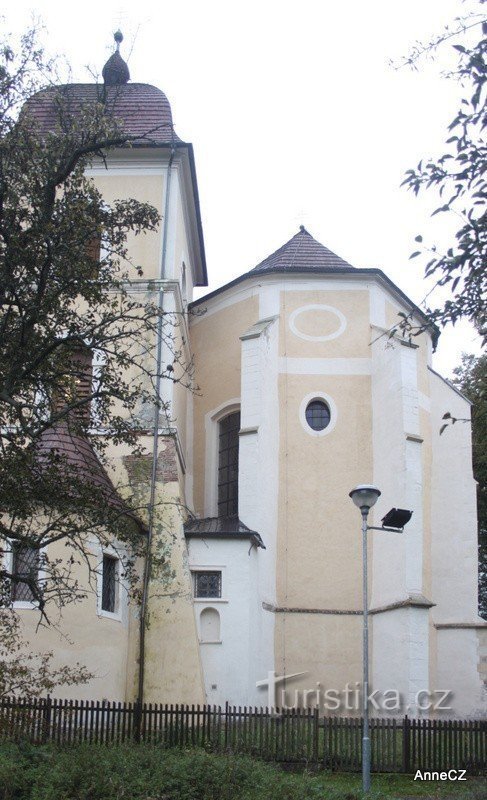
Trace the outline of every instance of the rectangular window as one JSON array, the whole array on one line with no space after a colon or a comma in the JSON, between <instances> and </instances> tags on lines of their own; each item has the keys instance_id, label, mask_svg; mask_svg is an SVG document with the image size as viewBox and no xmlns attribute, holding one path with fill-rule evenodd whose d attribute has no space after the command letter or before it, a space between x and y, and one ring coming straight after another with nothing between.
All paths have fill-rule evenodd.
<instances>
[{"instance_id":1,"label":"rectangular window","mask_svg":"<svg viewBox=\"0 0 487 800\"><path fill-rule=\"evenodd\" d=\"M223 518L238 517L238 452L239 446L240 412L236 412L221 420L219 427L219 455L218 478L218 517Z\"/></svg>"},{"instance_id":2,"label":"rectangular window","mask_svg":"<svg viewBox=\"0 0 487 800\"><path fill-rule=\"evenodd\" d=\"M17 543L12 544L12 574L21 580L12 581L12 602L32 602L35 598L32 586L32 582L37 583L39 566L39 549ZM30 585L26 581L30 581Z\"/></svg>"},{"instance_id":3,"label":"rectangular window","mask_svg":"<svg viewBox=\"0 0 487 800\"><path fill-rule=\"evenodd\" d=\"M101 610L116 614L117 608L118 580L119 580L118 569L119 562L117 558L105 554L103 555L102 576L102 587Z\"/></svg>"},{"instance_id":4,"label":"rectangular window","mask_svg":"<svg viewBox=\"0 0 487 800\"><path fill-rule=\"evenodd\" d=\"M210 571L206 572L202 571L193 572L194 576L194 596L197 598L221 598L221 571Z\"/></svg>"}]
</instances>

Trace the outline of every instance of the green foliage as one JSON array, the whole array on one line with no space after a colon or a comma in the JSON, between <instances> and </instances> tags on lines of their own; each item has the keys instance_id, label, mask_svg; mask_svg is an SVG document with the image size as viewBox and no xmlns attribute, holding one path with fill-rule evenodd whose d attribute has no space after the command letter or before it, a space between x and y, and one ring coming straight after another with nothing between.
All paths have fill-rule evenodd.
<instances>
[{"instance_id":1,"label":"green foliage","mask_svg":"<svg viewBox=\"0 0 487 800\"><path fill-rule=\"evenodd\" d=\"M51 623L65 605L82 599L96 585L92 544L121 546L125 582L137 597L139 577L135 569L136 557L145 555L146 541L137 522L138 504L147 509L147 498L137 497L130 486L119 486L125 501L114 491L102 468L108 447L123 444L125 453L140 454L140 432L151 426L156 408L162 405L157 387L163 378L188 384L191 380L180 352L174 350L174 335L178 315L164 313L158 294L143 277L145 265L133 261L126 239L159 230L160 216L156 208L128 197L106 203L85 170L95 161L101 166L112 148L131 147L135 138L127 135L115 112L117 86L111 94L101 86L93 93L94 101L74 104L68 88L60 84L54 63L46 61L35 30L29 31L16 43L7 38L0 47L0 509L0 693L46 691L52 688L45 656L41 655L36 675L45 679L36 687L18 650L20 632L8 608L15 587L28 588L39 609L42 623ZM36 568L17 570L11 568L14 545L22 552L37 552ZM160 341L173 363L157 372L155 362L156 341ZM50 129L43 128L37 110L48 98ZM10 651L23 666L12 674L4 651ZM64 672L64 678L83 677L78 669ZM24 672L26 683L18 685ZM13 631L16 644L11 649Z\"/></svg>"},{"instance_id":2,"label":"green foliage","mask_svg":"<svg viewBox=\"0 0 487 800\"><path fill-rule=\"evenodd\" d=\"M485 92L487 75L487 17L479 11L458 22L454 29L449 29L428 46L416 47L412 55L405 63L413 64L420 55L433 49L453 36L457 38L469 29L479 31L479 39L472 45L465 38L465 44L457 43L453 45L458 57L457 69L447 76L457 79L465 90L461 105L449 127L446 152L439 157L421 160L415 169L408 170L403 184L416 194L425 189L435 189L442 202L432 214L446 214L454 219L460 218L461 224L447 253L440 253L435 245L413 253L410 258L415 258L422 252L428 252L429 259L425 267L425 277L433 277L437 286L449 288L452 296L441 305L428 311L433 322L443 325L453 323L462 318L470 320L478 329L483 341L487 341L487 319L485 299L487 295L487 272L485 268L487 257L487 185L486 181L487 147L485 142L486 110ZM415 240L422 243L423 238L419 235ZM485 0L479 0L479 7Z\"/></svg>"},{"instance_id":3,"label":"green foliage","mask_svg":"<svg viewBox=\"0 0 487 800\"><path fill-rule=\"evenodd\" d=\"M472 438L473 468L474 476L478 484L477 495L477 505L479 536L479 613L487 620L487 354L479 357L465 354L462 357L462 364L454 370L455 378L454 382L472 403Z\"/></svg>"},{"instance_id":4,"label":"green foliage","mask_svg":"<svg viewBox=\"0 0 487 800\"><path fill-rule=\"evenodd\" d=\"M287 773L276 767L245 756L218 756L200 751L165 751L149 745L118 747L83 746L62 750L45 747L2 745L0 749L0 800L324 800L359 800L362 796L359 775L331 775L323 772L313 775L308 772ZM373 789L369 796L372 800L389 797L445 795L481 800L483 786L473 781L463 785L443 783L433 784L413 782L411 776L373 776Z\"/></svg>"},{"instance_id":5,"label":"green foliage","mask_svg":"<svg viewBox=\"0 0 487 800\"><path fill-rule=\"evenodd\" d=\"M11 541L42 552L42 569L46 577L41 588L35 579L26 580L41 610L52 597L60 606L80 595L80 589L72 575L74 567L85 559L88 536L109 540L114 533L136 545L137 540L119 505L107 502L106 486L89 479L88 470L70 462L65 453L46 446L45 432L62 431L65 438L81 437L101 457L111 442L137 444L137 427L132 414L140 402L154 402L150 359L141 356L141 344L155 335L158 313L153 304L141 302L129 293L130 282L143 272L141 265L131 263L126 236L157 229L160 217L154 208L129 198L107 205L85 172L92 159L129 141L102 97L73 112L62 85L53 93L52 108L57 120L52 132L41 132L32 107L32 92L55 78L52 65L45 64L34 31L25 35L16 51L6 44L0 51L0 409L0 549L8 552ZM62 563L50 558L49 544L64 540L68 549ZM91 363L94 356L101 365L91 381ZM2 578L18 582L18 576L2 568ZM99 257L93 253L93 242L104 243ZM90 410L96 403L96 426L91 426ZM86 392L78 389L85 381L90 387Z\"/></svg>"}]
</instances>

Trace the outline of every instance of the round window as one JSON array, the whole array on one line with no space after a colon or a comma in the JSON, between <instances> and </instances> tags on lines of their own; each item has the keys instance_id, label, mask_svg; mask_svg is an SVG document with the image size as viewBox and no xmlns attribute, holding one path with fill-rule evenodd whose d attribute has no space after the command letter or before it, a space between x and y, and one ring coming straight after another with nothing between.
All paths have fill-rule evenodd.
<instances>
[{"instance_id":1,"label":"round window","mask_svg":"<svg viewBox=\"0 0 487 800\"><path fill-rule=\"evenodd\" d=\"M315 399L308 403L305 414L308 425L315 431L322 431L330 424L330 410L327 404L322 399Z\"/></svg>"}]
</instances>

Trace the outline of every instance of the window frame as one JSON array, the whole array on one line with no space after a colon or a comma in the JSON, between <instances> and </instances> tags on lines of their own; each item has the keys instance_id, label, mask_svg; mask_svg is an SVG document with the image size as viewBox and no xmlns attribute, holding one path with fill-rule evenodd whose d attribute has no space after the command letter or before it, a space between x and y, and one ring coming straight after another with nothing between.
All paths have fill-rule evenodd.
<instances>
[{"instance_id":1,"label":"window frame","mask_svg":"<svg viewBox=\"0 0 487 800\"><path fill-rule=\"evenodd\" d=\"M193 586L193 598L196 600L215 601L221 600L223 595L222 569L208 568L206 569L202 569L192 570ZM197 582L200 575L215 575L219 575L219 595L209 595L197 594Z\"/></svg>"},{"instance_id":2,"label":"window frame","mask_svg":"<svg viewBox=\"0 0 487 800\"><path fill-rule=\"evenodd\" d=\"M102 573L101 610L113 614L117 613L118 597L117 587L120 579L119 575L120 569L119 564L119 560L112 555L103 552L102 567ZM110 570L112 574L108 574L108 565L111 565ZM103 604L108 600L107 607Z\"/></svg>"},{"instance_id":3,"label":"window frame","mask_svg":"<svg viewBox=\"0 0 487 800\"><path fill-rule=\"evenodd\" d=\"M241 411L240 409L232 411L218 420L218 451L217 474L217 518L238 518L239 510L239 494L238 490L239 476L239 432L241 428ZM223 448L222 443L222 438L236 433L236 477L229 480L229 472L230 468L235 467L234 463L228 463L230 453L234 446L229 446L227 441L227 445ZM238 417L238 426L236 426L229 431L222 431L222 425L232 417ZM227 487L227 495L226 499L220 500L220 487ZM222 454L227 454L227 465L221 466L220 461ZM227 480L221 480L221 471L227 469ZM220 506L226 506L227 513L223 514L220 513ZM229 487L232 487L232 492L236 492L232 498L228 497L229 491ZM233 506L232 513L229 513L229 506Z\"/></svg>"},{"instance_id":4,"label":"window frame","mask_svg":"<svg viewBox=\"0 0 487 800\"><path fill-rule=\"evenodd\" d=\"M96 570L97 577L96 598L96 608L97 616L121 622L122 620L122 602L124 589L123 576L123 559L120 552L114 546L104 546L100 548L98 564ZM115 610L112 612L102 608L103 596L103 566L105 557L115 560L117 565L115 596Z\"/></svg>"},{"instance_id":5,"label":"window frame","mask_svg":"<svg viewBox=\"0 0 487 800\"><path fill-rule=\"evenodd\" d=\"M92 359L91 390L92 394L96 393L101 385L100 376L107 362L105 351L96 348L92 350ZM90 432L103 434L107 430L102 428L98 409L99 405L99 398L94 397L90 404L89 413L89 426Z\"/></svg>"},{"instance_id":6,"label":"window frame","mask_svg":"<svg viewBox=\"0 0 487 800\"><path fill-rule=\"evenodd\" d=\"M334 400L327 394L320 390L309 393L303 397L300 404L298 413L300 422L302 427L307 434L313 437L321 437L329 435L335 428L338 418L338 414L337 407ZM308 406L312 401L323 401L328 407L330 414L330 422L323 430L315 430L309 426L306 416L306 410Z\"/></svg>"},{"instance_id":7,"label":"window frame","mask_svg":"<svg viewBox=\"0 0 487 800\"><path fill-rule=\"evenodd\" d=\"M11 591L11 607L16 610L36 610L39 608L39 604L37 600L13 600L13 591ZM14 563L14 548L18 540L13 540L9 539L8 544L9 550L5 552L3 560L5 568L8 572L13 573ZM42 554L44 550L44 546L38 549L38 560L37 579L39 586L46 576L45 572L42 568Z\"/></svg>"},{"instance_id":8,"label":"window frame","mask_svg":"<svg viewBox=\"0 0 487 800\"><path fill-rule=\"evenodd\" d=\"M219 453L219 424L222 419L237 411L241 413L241 405L240 398L233 398L226 401L206 414L205 417L205 461L204 484L204 517L218 517L218 475Z\"/></svg>"},{"instance_id":9,"label":"window frame","mask_svg":"<svg viewBox=\"0 0 487 800\"><path fill-rule=\"evenodd\" d=\"M331 421L331 412L329 407L323 399L319 398L315 398L308 403L305 410L305 414L308 426L315 431L323 431L328 427ZM323 413L318 416L313 406L317 407ZM316 427L311 423L316 420L320 422L320 427ZM325 420L325 425L321 423ZM311 408L311 412L309 415L308 413ZM323 414L323 419L321 417Z\"/></svg>"},{"instance_id":10,"label":"window frame","mask_svg":"<svg viewBox=\"0 0 487 800\"><path fill-rule=\"evenodd\" d=\"M228 598L224 596L223 592L227 589L226 577L227 573L227 565L219 563L213 564L206 564L196 563L189 565L191 576L191 590L192 600L194 604L204 604L210 606L214 604L218 606L222 604L228 604ZM214 572L216 571L221 572L221 598L201 598L195 597L194 588L194 574L197 572Z\"/></svg>"}]
</instances>

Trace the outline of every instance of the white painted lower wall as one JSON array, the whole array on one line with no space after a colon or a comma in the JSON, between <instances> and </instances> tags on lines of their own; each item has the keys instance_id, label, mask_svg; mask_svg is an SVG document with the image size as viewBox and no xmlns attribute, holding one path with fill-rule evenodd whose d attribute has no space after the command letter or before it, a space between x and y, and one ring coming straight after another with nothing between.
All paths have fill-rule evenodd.
<instances>
[{"instance_id":1,"label":"white painted lower wall","mask_svg":"<svg viewBox=\"0 0 487 800\"><path fill-rule=\"evenodd\" d=\"M433 621L440 623L463 622L471 623L480 621L477 612L477 581L478 559L477 547L476 488L472 471L471 432L470 423L462 421L448 427L440 434L444 414L448 413L461 420L470 419L470 404L435 373L431 373L433 469L432 494L432 562L434 566L432 577L433 600L436 604Z\"/></svg>"},{"instance_id":2,"label":"white painted lower wall","mask_svg":"<svg viewBox=\"0 0 487 800\"><path fill-rule=\"evenodd\" d=\"M200 650L207 704L225 705L227 701L232 705L257 705L258 697L254 676L258 661L259 617L264 613L258 601L257 585L258 577L258 561L263 551L256 549L248 539L190 539L189 544L189 569L205 568L209 570L222 570L222 599L194 599L194 609L198 631L200 635L200 616L202 611L208 608L214 609L220 614L220 640L216 642L200 642Z\"/></svg>"},{"instance_id":3,"label":"white painted lower wall","mask_svg":"<svg viewBox=\"0 0 487 800\"><path fill-rule=\"evenodd\" d=\"M428 693L430 692L429 669L429 609L409 606L373 615L372 629L373 633L372 639L373 643L371 663L372 680L371 685L373 690L378 690L381 694L392 691L399 692L402 707L392 715L399 716L405 714L415 717L421 715L420 706L426 705Z\"/></svg>"},{"instance_id":4,"label":"white painted lower wall","mask_svg":"<svg viewBox=\"0 0 487 800\"><path fill-rule=\"evenodd\" d=\"M372 343L372 353L373 463L373 483L379 487L382 493L380 501L371 514L374 525L379 525L381 517L379 510L385 512L392 507L408 508L405 495L407 482L406 461L406 440L403 423L403 388L401 364L401 344L392 345L383 337ZM406 537L373 531L370 536L372 554L371 565L371 607L378 607L406 599Z\"/></svg>"},{"instance_id":5,"label":"white painted lower wall","mask_svg":"<svg viewBox=\"0 0 487 800\"><path fill-rule=\"evenodd\" d=\"M478 633L474 628L466 629L441 629L437 631L437 688L450 691L448 699L452 710L443 713L447 717L474 718L485 718L487 714L487 698L486 689L483 685L479 671L479 650Z\"/></svg>"}]
</instances>

